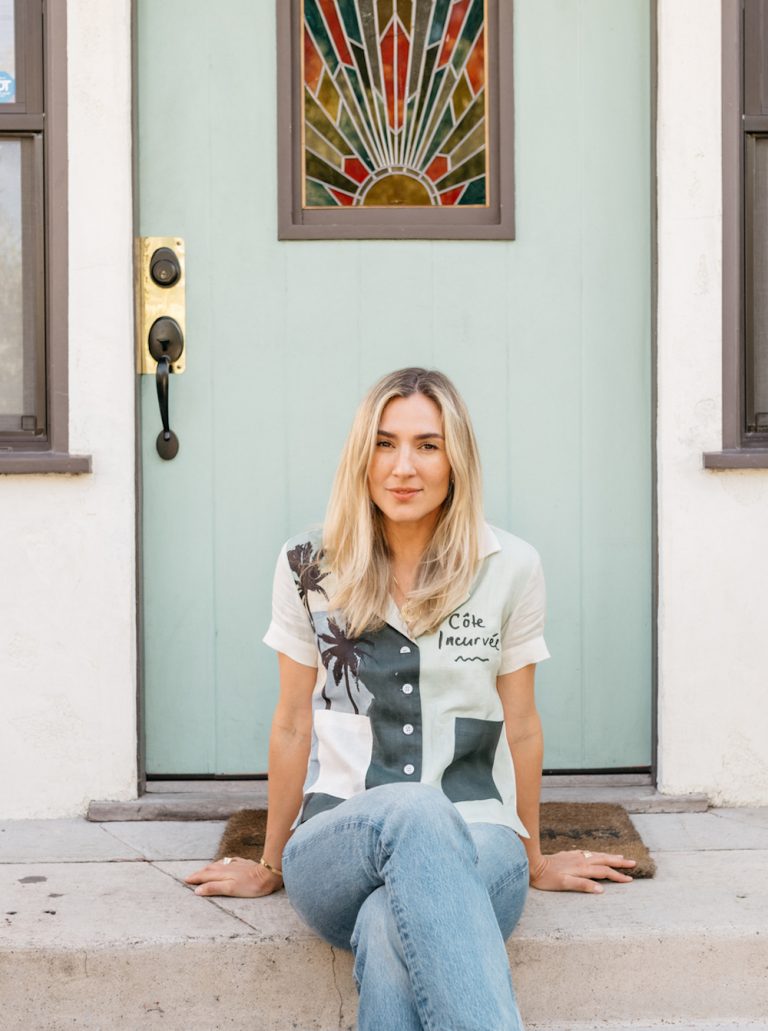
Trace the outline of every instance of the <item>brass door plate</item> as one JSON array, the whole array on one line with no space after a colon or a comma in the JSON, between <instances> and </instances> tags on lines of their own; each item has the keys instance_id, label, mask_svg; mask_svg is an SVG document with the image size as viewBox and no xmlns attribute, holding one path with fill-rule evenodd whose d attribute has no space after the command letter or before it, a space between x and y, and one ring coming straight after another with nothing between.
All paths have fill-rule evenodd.
<instances>
[{"instance_id":1,"label":"brass door plate","mask_svg":"<svg viewBox=\"0 0 768 1031\"><path fill-rule=\"evenodd\" d=\"M157 363L150 353L148 345L149 331L156 320L162 317L170 317L178 323L185 340L185 347L177 362L171 363L171 371L176 374L184 372L186 365L186 354L185 285L186 281L184 240L178 237L140 237L135 240L135 281L136 367L139 374L156 374ZM181 271L179 278L172 286L160 286L150 276L150 260L158 248L170 248L176 255Z\"/></svg>"}]
</instances>

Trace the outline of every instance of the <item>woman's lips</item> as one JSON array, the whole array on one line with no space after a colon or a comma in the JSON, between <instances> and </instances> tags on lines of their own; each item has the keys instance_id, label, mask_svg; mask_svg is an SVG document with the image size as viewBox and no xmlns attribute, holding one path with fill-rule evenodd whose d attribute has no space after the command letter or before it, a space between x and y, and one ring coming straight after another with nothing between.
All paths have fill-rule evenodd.
<instances>
[{"instance_id":1,"label":"woman's lips","mask_svg":"<svg viewBox=\"0 0 768 1031\"><path fill-rule=\"evenodd\" d=\"M407 500L413 497L420 492L418 489L390 489L390 493L399 500Z\"/></svg>"}]
</instances>

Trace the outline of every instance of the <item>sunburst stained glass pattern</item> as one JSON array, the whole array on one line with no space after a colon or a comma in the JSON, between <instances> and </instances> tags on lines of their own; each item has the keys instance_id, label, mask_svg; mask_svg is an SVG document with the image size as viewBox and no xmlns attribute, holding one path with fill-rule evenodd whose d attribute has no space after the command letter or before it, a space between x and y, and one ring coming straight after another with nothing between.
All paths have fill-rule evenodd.
<instances>
[{"instance_id":1,"label":"sunburst stained glass pattern","mask_svg":"<svg viewBox=\"0 0 768 1031\"><path fill-rule=\"evenodd\" d=\"M486 126L485 0L303 0L302 30L303 34L304 208L343 206L486 206L488 157Z\"/></svg>"}]
</instances>

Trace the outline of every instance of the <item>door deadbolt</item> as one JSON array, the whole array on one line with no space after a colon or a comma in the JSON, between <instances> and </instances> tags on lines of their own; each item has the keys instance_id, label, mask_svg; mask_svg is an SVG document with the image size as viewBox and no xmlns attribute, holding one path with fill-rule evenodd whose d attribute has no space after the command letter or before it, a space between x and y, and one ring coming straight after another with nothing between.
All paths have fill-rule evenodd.
<instances>
[{"instance_id":1,"label":"door deadbolt","mask_svg":"<svg viewBox=\"0 0 768 1031\"><path fill-rule=\"evenodd\" d=\"M162 288L168 288L177 283L181 275L181 267L176 253L170 247L159 247L152 255L150 261L150 276L153 282Z\"/></svg>"}]
</instances>

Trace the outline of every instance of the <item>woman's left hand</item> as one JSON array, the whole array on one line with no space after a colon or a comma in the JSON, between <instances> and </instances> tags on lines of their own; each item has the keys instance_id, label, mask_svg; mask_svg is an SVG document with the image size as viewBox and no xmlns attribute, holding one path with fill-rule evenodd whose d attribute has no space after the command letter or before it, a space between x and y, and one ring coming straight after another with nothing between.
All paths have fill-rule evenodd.
<instances>
[{"instance_id":1,"label":"woman's left hand","mask_svg":"<svg viewBox=\"0 0 768 1031\"><path fill-rule=\"evenodd\" d=\"M619 882L630 882L634 878L622 872L620 868L630 868L636 865L636 860L627 859L622 855L580 850L569 850L541 857L539 862L531 864L530 885L541 890L560 891L580 891L590 893L602 893L604 889L595 880L607 879Z\"/></svg>"}]
</instances>

